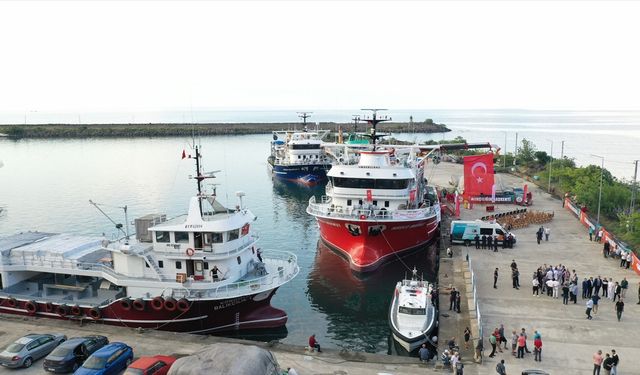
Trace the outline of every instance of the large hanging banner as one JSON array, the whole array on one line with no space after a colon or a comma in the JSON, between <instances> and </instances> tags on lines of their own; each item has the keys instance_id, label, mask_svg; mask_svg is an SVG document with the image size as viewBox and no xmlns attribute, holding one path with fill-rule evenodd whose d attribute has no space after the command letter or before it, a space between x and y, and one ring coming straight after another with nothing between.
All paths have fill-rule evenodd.
<instances>
[{"instance_id":1,"label":"large hanging banner","mask_svg":"<svg viewBox=\"0 0 640 375\"><path fill-rule=\"evenodd\" d=\"M493 156L492 152L487 154L474 156L464 156L464 192L465 196L469 197L482 195L491 196L492 194L494 183L494 169Z\"/></svg>"}]
</instances>

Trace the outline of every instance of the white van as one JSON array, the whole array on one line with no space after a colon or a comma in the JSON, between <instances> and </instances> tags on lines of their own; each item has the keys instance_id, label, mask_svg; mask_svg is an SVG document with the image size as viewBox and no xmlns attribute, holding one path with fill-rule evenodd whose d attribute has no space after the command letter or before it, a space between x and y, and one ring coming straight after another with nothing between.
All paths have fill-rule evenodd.
<instances>
[{"instance_id":1,"label":"white van","mask_svg":"<svg viewBox=\"0 0 640 375\"><path fill-rule=\"evenodd\" d=\"M455 220L451 222L450 237L450 243L463 243L467 246L474 242L476 234L480 237L484 235L489 236L496 236L500 244L508 233L501 225L496 222L488 222L480 220L470 221L459 221ZM512 234L514 243L516 242L515 235Z\"/></svg>"}]
</instances>

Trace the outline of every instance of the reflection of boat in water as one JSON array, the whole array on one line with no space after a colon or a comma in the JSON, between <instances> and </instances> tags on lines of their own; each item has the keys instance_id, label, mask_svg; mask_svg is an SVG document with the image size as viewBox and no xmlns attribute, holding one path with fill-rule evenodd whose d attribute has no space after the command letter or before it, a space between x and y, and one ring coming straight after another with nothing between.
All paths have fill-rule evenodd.
<instances>
[{"instance_id":1,"label":"reflection of boat in water","mask_svg":"<svg viewBox=\"0 0 640 375\"><path fill-rule=\"evenodd\" d=\"M398 261L385 263L379 272L361 275L351 272L348 265L341 256L330 248L323 241L318 241L318 247L314 264L307 280L309 298L313 307L326 315L327 325L327 338L332 339L332 344L348 350L363 350L369 352L387 353L389 329L388 321L389 293L397 281L397 276L406 270L405 263L417 264L419 270L430 277L435 276L435 247L424 247L402 258L403 262Z\"/></svg>"},{"instance_id":2,"label":"reflection of boat in water","mask_svg":"<svg viewBox=\"0 0 640 375\"><path fill-rule=\"evenodd\" d=\"M431 302L432 284L426 281L418 279L417 274L417 269L414 268L411 279L405 279L397 283L395 289L393 298L389 312L389 324L391 328L393 339L405 348L409 352L419 348L421 344L429 341L431 333L437 325L437 312L435 307Z\"/></svg>"},{"instance_id":3,"label":"reflection of boat in water","mask_svg":"<svg viewBox=\"0 0 640 375\"><path fill-rule=\"evenodd\" d=\"M307 212L316 218L320 229L321 238L332 247L342 252L349 261L351 269L360 272L374 271L384 262L394 259L396 254L412 250L428 243L437 236L440 219L440 207L437 193L434 187L427 185L424 175L424 168L427 161L421 154L421 149L408 147L401 150L376 148L376 139L382 136L376 134L376 124L388 119L376 117L375 109L372 118L367 120L372 126L371 138L373 142L369 151L360 151L358 165L335 164L328 173L329 181L326 188L326 195L319 200L314 197L310 199Z\"/></svg>"},{"instance_id":4,"label":"reflection of boat in water","mask_svg":"<svg viewBox=\"0 0 640 375\"><path fill-rule=\"evenodd\" d=\"M306 120L310 115L304 112L300 116L304 121L304 131L274 131L271 146L271 151L268 161L269 168L276 179L291 181L304 185L315 185L326 181L326 173L331 166L329 158L325 153L322 147L323 143L322 139L330 132L328 131L307 131Z\"/></svg>"}]
</instances>

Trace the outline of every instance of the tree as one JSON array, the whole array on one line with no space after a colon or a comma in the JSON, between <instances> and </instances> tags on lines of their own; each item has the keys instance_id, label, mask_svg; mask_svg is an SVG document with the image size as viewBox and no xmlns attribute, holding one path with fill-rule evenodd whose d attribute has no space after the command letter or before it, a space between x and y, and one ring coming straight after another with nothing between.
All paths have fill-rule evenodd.
<instances>
[{"instance_id":1,"label":"tree","mask_svg":"<svg viewBox=\"0 0 640 375\"><path fill-rule=\"evenodd\" d=\"M525 138L522 141L522 147L518 149L517 158L522 162L526 164L533 162L535 159L535 153L536 151L535 144Z\"/></svg>"}]
</instances>

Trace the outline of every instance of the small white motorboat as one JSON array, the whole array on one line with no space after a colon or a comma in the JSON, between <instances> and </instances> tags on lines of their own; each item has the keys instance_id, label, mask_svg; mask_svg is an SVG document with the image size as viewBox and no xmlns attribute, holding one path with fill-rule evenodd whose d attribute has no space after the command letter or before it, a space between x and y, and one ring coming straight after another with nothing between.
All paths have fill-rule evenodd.
<instances>
[{"instance_id":1,"label":"small white motorboat","mask_svg":"<svg viewBox=\"0 0 640 375\"><path fill-rule=\"evenodd\" d=\"M414 266L412 279L405 279L397 283L395 289L393 298L390 309L390 315L389 320L394 340L404 347L409 352L410 352L420 347L423 343L431 341L430 334L437 325L437 311L431 302L431 294L433 287L432 283L417 278L417 271Z\"/></svg>"}]
</instances>

